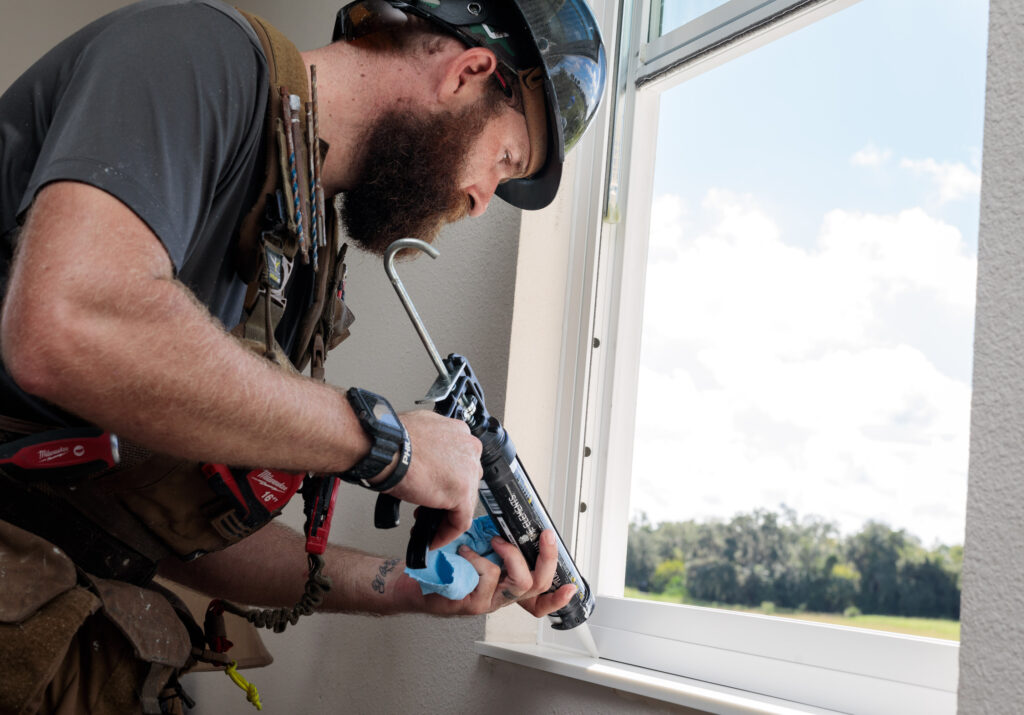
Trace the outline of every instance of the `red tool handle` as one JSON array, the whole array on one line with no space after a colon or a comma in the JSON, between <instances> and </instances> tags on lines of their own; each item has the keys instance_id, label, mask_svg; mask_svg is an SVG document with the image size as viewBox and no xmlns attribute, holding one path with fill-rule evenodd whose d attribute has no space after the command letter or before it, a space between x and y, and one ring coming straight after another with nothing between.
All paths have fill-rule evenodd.
<instances>
[{"instance_id":1,"label":"red tool handle","mask_svg":"<svg viewBox=\"0 0 1024 715\"><path fill-rule=\"evenodd\" d=\"M57 430L35 434L0 446L0 465L7 471L23 475L40 470L51 472L62 469L61 475L81 474L115 466L119 461L117 436L93 427L82 427Z\"/></svg>"},{"instance_id":2,"label":"red tool handle","mask_svg":"<svg viewBox=\"0 0 1024 715\"><path fill-rule=\"evenodd\" d=\"M340 479L335 476L325 475L315 475L307 479L302 488L304 499L306 550L308 554L321 555L326 551Z\"/></svg>"}]
</instances>

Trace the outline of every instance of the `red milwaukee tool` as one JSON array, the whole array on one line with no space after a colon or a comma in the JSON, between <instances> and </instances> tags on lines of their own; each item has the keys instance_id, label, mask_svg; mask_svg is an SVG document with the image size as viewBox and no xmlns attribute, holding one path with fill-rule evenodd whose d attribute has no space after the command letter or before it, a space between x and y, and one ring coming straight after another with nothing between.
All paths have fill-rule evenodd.
<instances>
[{"instance_id":1,"label":"red milwaukee tool","mask_svg":"<svg viewBox=\"0 0 1024 715\"><path fill-rule=\"evenodd\" d=\"M208 484L216 493L230 500L241 523L248 529L258 529L276 517L296 492L306 473L293 473L280 470L236 468L222 464L204 463L202 469Z\"/></svg>"},{"instance_id":2,"label":"red milwaukee tool","mask_svg":"<svg viewBox=\"0 0 1024 715\"><path fill-rule=\"evenodd\" d=\"M334 475L308 475L304 472L293 473L279 470L235 468L222 464L205 463L201 466L209 486L218 494L231 500L241 524L247 529L256 530L274 518L298 491L304 496L306 548L307 553L320 555L325 552L340 480Z\"/></svg>"},{"instance_id":3,"label":"red milwaukee tool","mask_svg":"<svg viewBox=\"0 0 1024 715\"><path fill-rule=\"evenodd\" d=\"M341 480L333 475L315 475L308 478L302 488L304 499L306 550L307 554L322 555L327 547L333 513Z\"/></svg>"},{"instance_id":4,"label":"red milwaukee tool","mask_svg":"<svg viewBox=\"0 0 1024 715\"><path fill-rule=\"evenodd\" d=\"M47 479L82 476L115 466L119 461L117 436L94 427L81 427L49 431L32 435L0 446L0 469L13 476L23 479L43 477Z\"/></svg>"}]
</instances>

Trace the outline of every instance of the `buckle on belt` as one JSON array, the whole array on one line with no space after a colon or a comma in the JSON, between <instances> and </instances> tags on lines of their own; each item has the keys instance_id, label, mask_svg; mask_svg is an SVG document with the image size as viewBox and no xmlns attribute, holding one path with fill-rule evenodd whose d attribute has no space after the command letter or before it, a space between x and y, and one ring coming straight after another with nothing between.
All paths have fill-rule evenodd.
<instances>
[{"instance_id":1,"label":"buckle on belt","mask_svg":"<svg viewBox=\"0 0 1024 715\"><path fill-rule=\"evenodd\" d=\"M283 295L291 276L294 260L290 259L267 239L264 233L263 243L265 272L263 284L260 289L260 293L269 293L271 300L283 309L287 303L287 299Z\"/></svg>"}]
</instances>

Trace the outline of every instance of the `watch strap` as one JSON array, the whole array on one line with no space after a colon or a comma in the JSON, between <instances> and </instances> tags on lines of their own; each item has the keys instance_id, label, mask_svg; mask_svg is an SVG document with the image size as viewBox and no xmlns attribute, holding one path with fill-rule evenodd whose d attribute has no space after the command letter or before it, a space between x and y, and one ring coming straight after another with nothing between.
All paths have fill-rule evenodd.
<instances>
[{"instance_id":1,"label":"watch strap","mask_svg":"<svg viewBox=\"0 0 1024 715\"><path fill-rule=\"evenodd\" d=\"M402 450L397 463L391 474L386 477L383 481L372 484L368 483L363 485L368 489L379 492L387 491L400 483L406 474L411 460L411 445L410 441L406 435L402 445Z\"/></svg>"},{"instance_id":2,"label":"watch strap","mask_svg":"<svg viewBox=\"0 0 1024 715\"><path fill-rule=\"evenodd\" d=\"M411 460L411 445L407 432L389 402L381 396L363 389L352 387L345 393L364 431L371 440L371 451L354 466L338 475L344 481L362 486L375 491L382 491L393 488L404 478ZM389 466L397 453L399 458L394 471L384 480L376 484L369 483Z\"/></svg>"}]
</instances>

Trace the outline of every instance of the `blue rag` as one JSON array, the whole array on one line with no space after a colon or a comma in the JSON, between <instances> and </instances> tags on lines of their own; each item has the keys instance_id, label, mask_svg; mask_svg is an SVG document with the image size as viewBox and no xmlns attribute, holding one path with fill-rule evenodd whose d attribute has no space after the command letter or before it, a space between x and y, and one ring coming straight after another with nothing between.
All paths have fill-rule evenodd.
<instances>
[{"instance_id":1,"label":"blue rag","mask_svg":"<svg viewBox=\"0 0 1024 715\"><path fill-rule=\"evenodd\" d=\"M479 575L470 562L456 553L460 545L464 544L480 555L499 565L503 562L490 546L491 538L500 535L489 516L476 517L469 529L450 543L436 550L428 551L425 568L419 569L406 568L405 573L418 582L424 595L436 593L453 600L460 600L473 591L479 582Z\"/></svg>"}]
</instances>

